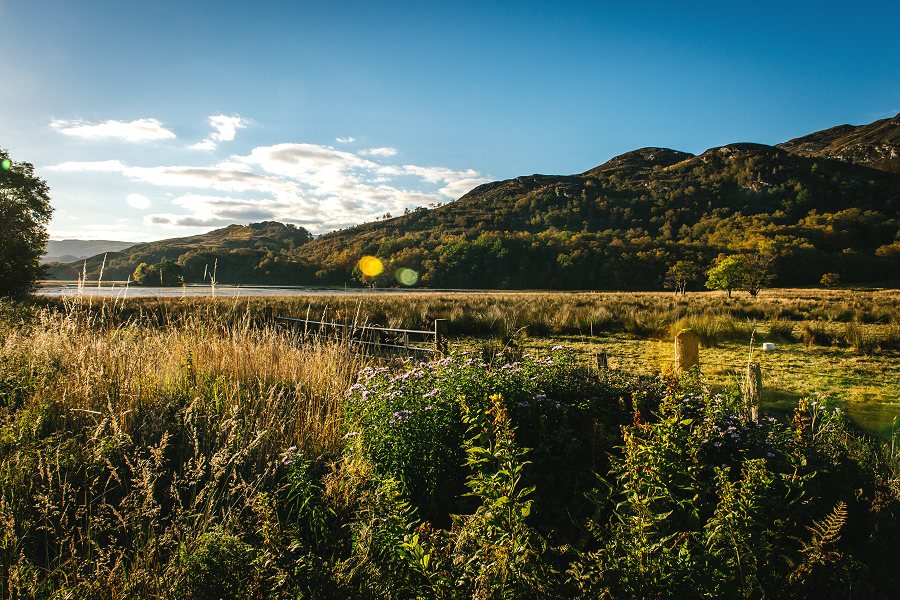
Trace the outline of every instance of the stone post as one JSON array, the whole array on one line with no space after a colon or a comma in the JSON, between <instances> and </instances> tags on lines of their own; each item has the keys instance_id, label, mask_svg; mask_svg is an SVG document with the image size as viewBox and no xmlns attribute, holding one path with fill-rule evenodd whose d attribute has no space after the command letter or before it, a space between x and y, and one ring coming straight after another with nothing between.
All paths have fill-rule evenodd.
<instances>
[{"instance_id":1,"label":"stone post","mask_svg":"<svg viewBox=\"0 0 900 600\"><path fill-rule=\"evenodd\" d=\"M674 369L676 375L684 372L699 364L699 337L695 332L686 329L679 332L675 337L674 349L675 353Z\"/></svg>"}]
</instances>

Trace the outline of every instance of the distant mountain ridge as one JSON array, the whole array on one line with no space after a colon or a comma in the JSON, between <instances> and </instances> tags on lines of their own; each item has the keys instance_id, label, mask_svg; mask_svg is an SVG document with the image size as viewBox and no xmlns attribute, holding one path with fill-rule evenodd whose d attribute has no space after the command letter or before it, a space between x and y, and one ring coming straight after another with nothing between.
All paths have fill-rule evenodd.
<instances>
[{"instance_id":1,"label":"distant mountain ridge","mask_svg":"<svg viewBox=\"0 0 900 600\"><path fill-rule=\"evenodd\" d=\"M813 157L826 157L862 165L894 173L900 173L900 114L893 117L876 121L866 125L841 125L784 142L778 146L793 153Z\"/></svg>"},{"instance_id":2,"label":"distant mountain ridge","mask_svg":"<svg viewBox=\"0 0 900 600\"><path fill-rule=\"evenodd\" d=\"M311 235L305 228L274 222L264 222L247 225L232 225L204 234L131 245L119 251L92 256L84 263L79 261L64 265L52 265L50 276L59 279L75 278L86 268L88 277L97 278L105 257L104 279L126 280L141 263L156 264L166 260L177 262L183 267L186 281L199 283L215 271L216 277L220 283L264 283L283 284L293 282L297 277L307 275L296 262L288 257L288 253L311 239Z\"/></svg>"},{"instance_id":3,"label":"distant mountain ridge","mask_svg":"<svg viewBox=\"0 0 900 600\"><path fill-rule=\"evenodd\" d=\"M660 289L667 268L680 259L706 266L719 254L753 252L762 247L776 254L779 285L816 284L825 273L838 273L845 282L900 280L900 174L894 170L894 148L900 136L900 119L894 117L863 126L840 126L773 146L744 142L711 148L698 155L665 148L643 148L619 155L588 171L572 175L530 175L480 185L456 201L434 209L419 208L394 218L364 224L276 248L277 268L235 268L235 273L249 273L270 283L329 284L356 282L396 285L393 272L402 267L417 271L420 284L434 287L596 289ZM124 273L145 261L173 255L175 245L189 253L205 246L207 263L226 245L215 239L234 236L225 229L201 236L137 246L116 257L115 268ZM387 268L375 278L363 276L355 265L364 254L380 257ZM275 223L246 226L243 244L257 249ZM203 271L193 259L191 274Z\"/></svg>"},{"instance_id":4,"label":"distant mountain ridge","mask_svg":"<svg viewBox=\"0 0 900 600\"><path fill-rule=\"evenodd\" d=\"M103 253L121 251L136 244L131 242L104 240L87 240L65 239L63 240L50 240L47 245L43 259L43 263L62 262L69 262L85 259Z\"/></svg>"}]
</instances>

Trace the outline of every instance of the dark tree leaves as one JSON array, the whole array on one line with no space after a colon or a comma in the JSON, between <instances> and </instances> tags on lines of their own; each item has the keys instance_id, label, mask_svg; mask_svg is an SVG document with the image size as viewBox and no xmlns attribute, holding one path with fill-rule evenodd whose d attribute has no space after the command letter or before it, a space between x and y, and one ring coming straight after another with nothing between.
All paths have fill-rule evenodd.
<instances>
[{"instance_id":1,"label":"dark tree leaves","mask_svg":"<svg viewBox=\"0 0 900 600\"><path fill-rule=\"evenodd\" d=\"M12 162L10 168L0 170L0 296L19 297L32 292L43 273L41 260L48 238L46 227L51 218L50 191L45 181L35 175L33 165L22 162ZM8 152L0 148L0 161L10 160Z\"/></svg>"}]
</instances>

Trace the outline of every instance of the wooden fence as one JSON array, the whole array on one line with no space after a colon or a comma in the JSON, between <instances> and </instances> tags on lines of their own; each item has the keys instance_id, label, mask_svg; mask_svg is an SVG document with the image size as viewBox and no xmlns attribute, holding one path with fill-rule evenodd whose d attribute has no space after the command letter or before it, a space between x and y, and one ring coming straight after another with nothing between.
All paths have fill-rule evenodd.
<instances>
[{"instance_id":1,"label":"wooden fence","mask_svg":"<svg viewBox=\"0 0 900 600\"><path fill-rule=\"evenodd\" d=\"M276 324L289 329L293 334L312 335L349 341L350 343L397 351L405 351L431 353L442 355L446 354L448 349L447 343L448 321L444 319L434 320L434 329L430 331L381 327L319 321L289 317L274 316Z\"/></svg>"}]
</instances>

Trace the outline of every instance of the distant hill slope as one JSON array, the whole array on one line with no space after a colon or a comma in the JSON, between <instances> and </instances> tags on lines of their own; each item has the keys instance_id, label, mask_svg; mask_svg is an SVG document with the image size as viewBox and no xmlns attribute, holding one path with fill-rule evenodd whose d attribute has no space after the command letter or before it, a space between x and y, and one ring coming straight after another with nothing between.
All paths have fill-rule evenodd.
<instances>
[{"instance_id":1,"label":"distant hill slope","mask_svg":"<svg viewBox=\"0 0 900 600\"><path fill-rule=\"evenodd\" d=\"M850 125L841 125L794 139L778 146L793 153L814 157L826 157L868 166L889 172L900 173L900 113L894 117L880 120L867 125L854 126Z\"/></svg>"},{"instance_id":2,"label":"distant hill slope","mask_svg":"<svg viewBox=\"0 0 900 600\"><path fill-rule=\"evenodd\" d=\"M43 263L60 262L70 262L83 259L103 253L120 251L134 245L134 242L113 241L105 240L82 240L69 239L65 240L49 240L43 259Z\"/></svg>"},{"instance_id":3,"label":"distant hill slope","mask_svg":"<svg viewBox=\"0 0 900 600\"><path fill-rule=\"evenodd\" d=\"M163 258L183 262L187 282L199 282L218 256L218 279L223 282L289 284L339 284L365 280L356 265L362 255L381 257L387 268L374 281L379 285L396 285L393 276L401 266L418 272L419 283L433 287L595 289L660 289L666 269L678 260L692 260L705 268L720 253L752 252L763 246L779 254L776 265L779 285L817 284L824 273L839 273L844 282L900 281L900 174L892 170L898 123L895 117L864 126L841 126L774 146L741 142L710 149L698 155L662 148L645 148L625 153L583 173L572 175L530 175L481 185L454 202L434 209L417 209L405 215L329 233L311 240L304 230L273 223L233 226L201 236L138 245L109 258L106 277L124 278L141 262L157 262ZM103 257L94 257L87 265L96 274Z\"/></svg>"},{"instance_id":4,"label":"distant hill slope","mask_svg":"<svg viewBox=\"0 0 900 600\"><path fill-rule=\"evenodd\" d=\"M127 279L140 263L156 264L164 260L175 261L182 265L187 283L201 282L205 273L211 273L215 267L217 280L222 283L262 283L285 284L296 282L297 278L311 277L306 268L289 257L289 253L311 240L311 235L305 228L274 222L264 222L247 225L232 225L205 234L132 245L122 251L107 253L103 279ZM53 265L50 276L61 279L75 278L80 274L85 263L79 261L65 265ZM88 259L86 263L88 278L97 278L105 254L98 254Z\"/></svg>"},{"instance_id":5,"label":"distant hill slope","mask_svg":"<svg viewBox=\"0 0 900 600\"><path fill-rule=\"evenodd\" d=\"M817 283L824 272L840 272L846 281L882 280L899 277L897 260L900 195L900 175L826 158L811 158L761 144L739 143L711 149L698 156L667 149L647 148L626 153L580 175L562 176L531 175L479 186L452 204L321 236L297 251L296 257L316 266L321 280L336 282L347 277L355 259L366 253L381 257L394 267L403 266L417 270L427 285L458 287L659 288L667 266L682 258L707 264L720 252L752 251L765 242L780 251L779 270L781 284Z\"/></svg>"}]
</instances>

